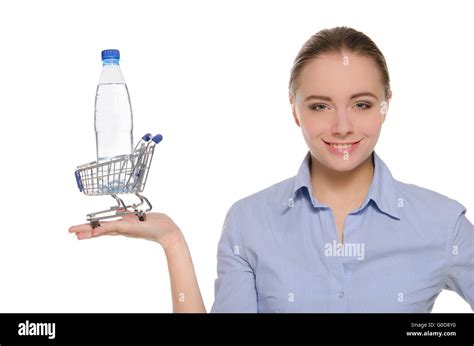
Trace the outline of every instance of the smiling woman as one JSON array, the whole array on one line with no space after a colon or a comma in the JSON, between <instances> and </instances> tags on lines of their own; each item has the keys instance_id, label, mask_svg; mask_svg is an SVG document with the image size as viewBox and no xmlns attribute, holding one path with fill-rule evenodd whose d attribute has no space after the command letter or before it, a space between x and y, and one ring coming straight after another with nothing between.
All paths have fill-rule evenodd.
<instances>
[{"instance_id":1,"label":"smiling woman","mask_svg":"<svg viewBox=\"0 0 474 346\"><path fill-rule=\"evenodd\" d=\"M295 59L289 83L289 97L294 121L301 129L308 151L296 175L233 203L226 217L218 247L218 277L215 283L215 299L212 312L430 312L437 296L444 289L454 290L474 308L474 228L465 215L466 210L460 203L432 191L394 179L388 168L374 150L387 114L392 92L385 58L372 40L362 33L346 26L319 31L305 43ZM205 312L190 254L181 229L165 214L149 213L145 222L140 222L133 214L118 221L105 222L93 231L89 224L70 227L80 240L110 234L118 234L156 241L162 245L167 257L175 312Z\"/></svg>"}]
</instances>

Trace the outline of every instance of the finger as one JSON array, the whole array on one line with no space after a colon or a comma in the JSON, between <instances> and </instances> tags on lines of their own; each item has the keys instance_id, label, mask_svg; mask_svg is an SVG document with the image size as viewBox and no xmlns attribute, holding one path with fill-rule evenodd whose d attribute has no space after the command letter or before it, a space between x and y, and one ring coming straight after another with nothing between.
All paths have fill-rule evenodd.
<instances>
[{"instance_id":1,"label":"finger","mask_svg":"<svg viewBox=\"0 0 474 346\"><path fill-rule=\"evenodd\" d=\"M91 238L96 238L104 236L115 236L120 235L122 234L115 231L108 231L110 232L105 232L101 233L91 232Z\"/></svg>"},{"instance_id":2,"label":"finger","mask_svg":"<svg viewBox=\"0 0 474 346\"><path fill-rule=\"evenodd\" d=\"M71 226L68 231L71 233L86 232L91 232L93 229L91 223L88 223L79 225L73 226ZM100 221L99 224L99 226L103 224L109 223L111 221Z\"/></svg>"},{"instance_id":3,"label":"finger","mask_svg":"<svg viewBox=\"0 0 474 346\"><path fill-rule=\"evenodd\" d=\"M92 238L92 232L79 232L75 234L77 235L76 236L78 240L88 239Z\"/></svg>"},{"instance_id":4,"label":"finger","mask_svg":"<svg viewBox=\"0 0 474 346\"><path fill-rule=\"evenodd\" d=\"M100 225L92 230L92 236L95 236L103 234L116 235L120 234L125 231L126 228L124 223L119 220L120 221L105 222Z\"/></svg>"},{"instance_id":5,"label":"finger","mask_svg":"<svg viewBox=\"0 0 474 346\"><path fill-rule=\"evenodd\" d=\"M68 231L71 233L84 232L91 231L92 229L90 223L86 223L88 224L84 224L73 226L71 226Z\"/></svg>"},{"instance_id":6,"label":"finger","mask_svg":"<svg viewBox=\"0 0 474 346\"><path fill-rule=\"evenodd\" d=\"M110 232L97 234L93 234L93 232L80 232L76 233L76 236L78 240L80 240L96 238L107 235L119 235L119 233L112 231Z\"/></svg>"}]
</instances>

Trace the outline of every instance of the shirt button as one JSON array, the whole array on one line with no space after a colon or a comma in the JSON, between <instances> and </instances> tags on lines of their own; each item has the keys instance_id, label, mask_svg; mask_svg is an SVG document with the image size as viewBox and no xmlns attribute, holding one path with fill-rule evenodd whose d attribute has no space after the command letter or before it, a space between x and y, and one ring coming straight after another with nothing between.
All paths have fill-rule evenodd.
<instances>
[{"instance_id":1,"label":"shirt button","mask_svg":"<svg viewBox=\"0 0 474 346\"><path fill-rule=\"evenodd\" d=\"M294 205L294 201L293 198L290 198L288 201L288 205L291 209Z\"/></svg>"},{"instance_id":2,"label":"shirt button","mask_svg":"<svg viewBox=\"0 0 474 346\"><path fill-rule=\"evenodd\" d=\"M341 290L338 294L339 299L340 298L343 298L344 294L343 290L342 292Z\"/></svg>"}]
</instances>

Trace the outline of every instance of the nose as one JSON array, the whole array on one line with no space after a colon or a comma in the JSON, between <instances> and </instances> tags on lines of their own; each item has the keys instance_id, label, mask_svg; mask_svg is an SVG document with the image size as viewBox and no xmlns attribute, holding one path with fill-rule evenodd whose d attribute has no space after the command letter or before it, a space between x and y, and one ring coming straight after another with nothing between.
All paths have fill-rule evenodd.
<instances>
[{"instance_id":1,"label":"nose","mask_svg":"<svg viewBox=\"0 0 474 346\"><path fill-rule=\"evenodd\" d=\"M342 110L338 110L335 115L334 122L332 128L332 135L340 137L345 137L348 135L352 134L354 130L352 122L349 118L346 111L343 108Z\"/></svg>"}]
</instances>

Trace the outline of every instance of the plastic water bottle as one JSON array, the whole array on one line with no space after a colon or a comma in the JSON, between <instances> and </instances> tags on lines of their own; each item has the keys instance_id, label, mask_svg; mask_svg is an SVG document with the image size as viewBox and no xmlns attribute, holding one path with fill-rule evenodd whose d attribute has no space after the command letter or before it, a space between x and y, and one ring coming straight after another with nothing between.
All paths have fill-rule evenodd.
<instances>
[{"instance_id":1,"label":"plastic water bottle","mask_svg":"<svg viewBox=\"0 0 474 346\"><path fill-rule=\"evenodd\" d=\"M95 125L96 139L97 161L101 162L118 156L131 154L133 142L133 118L132 111L128 89L123 76L119 65L120 55L120 51L111 49L102 51L102 58L103 66L99 82L97 87L95 103Z\"/></svg>"}]
</instances>

